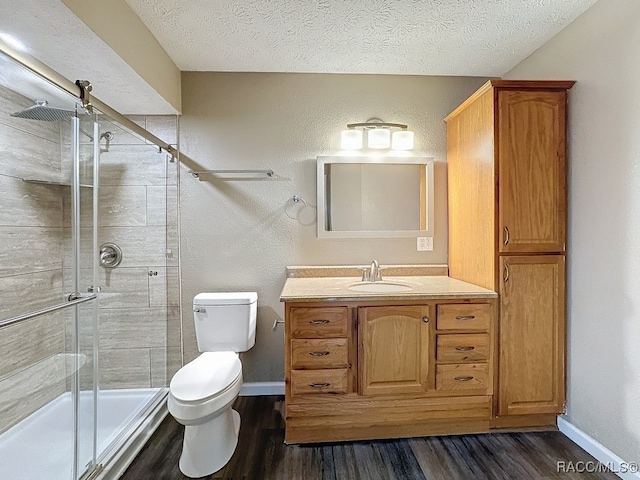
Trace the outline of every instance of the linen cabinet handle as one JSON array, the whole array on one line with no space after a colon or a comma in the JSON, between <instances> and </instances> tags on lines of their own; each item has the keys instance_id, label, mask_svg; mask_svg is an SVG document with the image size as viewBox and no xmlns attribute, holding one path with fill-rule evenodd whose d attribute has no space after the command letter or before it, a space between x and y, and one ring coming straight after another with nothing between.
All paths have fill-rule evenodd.
<instances>
[{"instance_id":1,"label":"linen cabinet handle","mask_svg":"<svg viewBox=\"0 0 640 480\"><path fill-rule=\"evenodd\" d=\"M464 315L460 316L456 316L455 319L458 320L466 321L467 320L471 320L475 319L475 316L473 315Z\"/></svg>"},{"instance_id":2,"label":"linen cabinet handle","mask_svg":"<svg viewBox=\"0 0 640 480\"><path fill-rule=\"evenodd\" d=\"M505 263L504 266L503 277L503 281L506 283L509 279L509 268L507 263Z\"/></svg>"},{"instance_id":3,"label":"linen cabinet handle","mask_svg":"<svg viewBox=\"0 0 640 480\"><path fill-rule=\"evenodd\" d=\"M327 324L331 322L330 321L325 319L321 319L323 320L310 320L309 323L315 325L323 324Z\"/></svg>"},{"instance_id":4,"label":"linen cabinet handle","mask_svg":"<svg viewBox=\"0 0 640 480\"><path fill-rule=\"evenodd\" d=\"M311 383L310 382L309 387L314 388L323 389L321 388L326 388L330 386L330 383Z\"/></svg>"},{"instance_id":5,"label":"linen cabinet handle","mask_svg":"<svg viewBox=\"0 0 640 480\"><path fill-rule=\"evenodd\" d=\"M317 357L329 355L331 353L328 351L312 351L308 353L310 354L308 355Z\"/></svg>"},{"instance_id":6,"label":"linen cabinet handle","mask_svg":"<svg viewBox=\"0 0 640 480\"><path fill-rule=\"evenodd\" d=\"M474 377L472 376L458 376L453 378L455 379L453 380L460 382L467 382L473 380Z\"/></svg>"},{"instance_id":7,"label":"linen cabinet handle","mask_svg":"<svg viewBox=\"0 0 640 480\"><path fill-rule=\"evenodd\" d=\"M505 226L503 230L504 231L503 240L504 245L508 245L509 241L509 231L508 227Z\"/></svg>"},{"instance_id":8,"label":"linen cabinet handle","mask_svg":"<svg viewBox=\"0 0 640 480\"><path fill-rule=\"evenodd\" d=\"M457 351L471 351L475 349L475 346L456 346L455 349Z\"/></svg>"}]
</instances>

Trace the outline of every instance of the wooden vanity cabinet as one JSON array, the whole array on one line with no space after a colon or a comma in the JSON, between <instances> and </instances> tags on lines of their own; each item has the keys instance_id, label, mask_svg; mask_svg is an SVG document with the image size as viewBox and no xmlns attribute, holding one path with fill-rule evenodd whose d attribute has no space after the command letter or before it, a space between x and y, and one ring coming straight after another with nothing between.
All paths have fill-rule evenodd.
<instances>
[{"instance_id":1,"label":"wooden vanity cabinet","mask_svg":"<svg viewBox=\"0 0 640 480\"><path fill-rule=\"evenodd\" d=\"M286 443L299 443L483 432L488 432L492 406L496 305L495 298L473 299L385 302L381 301L334 303L285 302L285 363Z\"/></svg>"},{"instance_id":2,"label":"wooden vanity cabinet","mask_svg":"<svg viewBox=\"0 0 640 480\"><path fill-rule=\"evenodd\" d=\"M524 81L492 80L479 89L447 117L448 206L449 210L449 276L499 292L499 331L497 375L497 387L492 425L496 427L555 425L556 414L563 412L565 397L565 272L567 200L566 187L566 136L568 92L574 81Z\"/></svg>"}]
</instances>

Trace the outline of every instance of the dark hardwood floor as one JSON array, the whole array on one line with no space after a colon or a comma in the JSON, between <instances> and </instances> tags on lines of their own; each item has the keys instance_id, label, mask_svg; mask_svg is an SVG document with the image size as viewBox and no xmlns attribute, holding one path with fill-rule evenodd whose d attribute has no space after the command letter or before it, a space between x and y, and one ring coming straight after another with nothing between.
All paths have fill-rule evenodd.
<instances>
[{"instance_id":1,"label":"dark hardwood floor","mask_svg":"<svg viewBox=\"0 0 640 480\"><path fill-rule=\"evenodd\" d=\"M206 479L343 480L392 480L423 479L428 480L561 479L618 479L613 473L565 473L557 471L557 462L582 462L595 461L592 457L559 432L555 431L433 437L353 442L304 446L289 446L284 444L284 425L282 415L283 397L240 397L233 406L240 413L242 421L238 446L231 460L224 468ZM142 480L187 479L179 470L178 462L182 446L183 427L168 416L121 478L125 480Z\"/></svg>"}]
</instances>

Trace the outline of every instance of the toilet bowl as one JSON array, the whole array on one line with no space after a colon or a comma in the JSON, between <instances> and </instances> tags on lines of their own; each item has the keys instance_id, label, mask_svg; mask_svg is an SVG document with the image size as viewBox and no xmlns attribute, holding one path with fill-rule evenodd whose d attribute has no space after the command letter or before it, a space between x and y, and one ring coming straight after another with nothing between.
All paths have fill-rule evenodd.
<instances>
[{"instance_id":1,"label":"toilet bowl","mask_svg":"<svg viewBox=\"0 0 640 480\"><path fill-rule=\"evenodd\" d=\"M181 368L172 378L169 389L168 410L177 421L185 426L182 452L179 463L180 471L190 478L205 477L221 469L231 458L237 445L240 425L240 415L231 408L239 393L243 383L242 366L238 353L250 349L255 341L256 308L257 296L256 292L198 294L194 299L194 315L198 345L201 355Z\"/></svg>"},{"instance_id":2,"label":"toilet bowl","mask_svg":"<svg viewBox=\"0 0 640 480\"><path fill-rule=\"evenodd\" d=\"M242 386L242 367L236 352L205 352L177 372L171 381L168 402L168 410L176 420L185 426L183 449L179 465L181 472L190 477L202 477L219 470L228 462L236 448L240 423L239 414L231 408Z\"/></svg>"}]
</instances>

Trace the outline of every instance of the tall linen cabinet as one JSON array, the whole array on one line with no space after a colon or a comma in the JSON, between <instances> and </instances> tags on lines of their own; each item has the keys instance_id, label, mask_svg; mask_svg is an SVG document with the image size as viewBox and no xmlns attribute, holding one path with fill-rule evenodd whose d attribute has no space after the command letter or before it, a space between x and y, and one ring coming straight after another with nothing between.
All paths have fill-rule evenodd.
<instances>
[{"instance_id":1,"label":"tall linen cabinet","mask_svg":"<svg viewBox=\"0 0 640 480\"><path fill-rule=\"evenodd\" d=\"M573 81L523 81L491 80L480 88L447 117L448 208L449 222L449 276L495 290L499 293L499 322L492 427L554 425L556 414L563 412L565 405L565 353L566 349L565 314L565 271L567 204L566 181L567 158L566 149L567 97Z\"/></svg>"}]
</instances>

